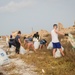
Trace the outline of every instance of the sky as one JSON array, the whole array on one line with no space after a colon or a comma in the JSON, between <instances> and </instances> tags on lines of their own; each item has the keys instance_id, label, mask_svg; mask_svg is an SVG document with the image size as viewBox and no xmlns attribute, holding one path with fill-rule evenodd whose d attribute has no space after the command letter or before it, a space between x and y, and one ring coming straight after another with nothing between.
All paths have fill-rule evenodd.
<instances>
[{"instance_id":1,"label":"sky","mask_svg":"<svg viewBox=\"0 0 75 75\"><path fill-rule=\"evenodd\" d=\"M73 25L75 20L75 0L0 0L0 35L10 35L12 31L21 30L23 34L24 33L31 33L32 31L32 27L34 31L38 31L42 29L45 30L49 31L49 33L52 29L53 24L58 24L59 22L63 24L65 26L63 27L68 27Z\"/></svg>"}]
</instances>

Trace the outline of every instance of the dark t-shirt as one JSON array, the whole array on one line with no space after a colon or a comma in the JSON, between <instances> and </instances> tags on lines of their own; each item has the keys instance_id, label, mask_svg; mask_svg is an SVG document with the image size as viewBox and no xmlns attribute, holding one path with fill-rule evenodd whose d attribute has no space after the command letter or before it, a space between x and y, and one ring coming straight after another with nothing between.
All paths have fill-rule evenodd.
<instances>
[{"instance_id":1,"label":"dark t-shirt","mask_svg":"<svg viewBox=\"0 0 75 75\"><path fill-rule=\"evenodd\" d=\"M9 41L13 42L15 40L13 39L9 39Z\"/></svg>"},{"instance_id":2,"label":"dark t-shirt","mask_svg":"<svg viewBox=\"0 0 75 75\"><path fill-rule=\"evenodd\" d=\"M34 39L34 37L39 39L39 35L38 34L34 34L33 37Z\"/></svg>"},{"instance_id":3,"label":"dark t-shirt","mask_svg":"<svg viewBox=\"0 0 75 75\"><path fill-rule=\"evenodd\" d=\"M15 42L18 43L19 43L18 39L20 39L20 36L17 35L15 38Z\"/></svg>"}]
</instances>

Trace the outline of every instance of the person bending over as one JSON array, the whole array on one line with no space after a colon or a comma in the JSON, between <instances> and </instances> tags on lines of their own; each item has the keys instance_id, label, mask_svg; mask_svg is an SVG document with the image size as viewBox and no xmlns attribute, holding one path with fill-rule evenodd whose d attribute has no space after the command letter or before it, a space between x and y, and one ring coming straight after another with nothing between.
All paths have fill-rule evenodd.
<instances>
[{"instance_id":1,"label":"person bending over","mask_svg":"<svg viewBox=\"0 0 75 75\"><path fill-rule=\"evenodd\" d=\"M12 38L12 35L10 35L9 44L9 48L11 48L11 46L15 46L15 39Z\"/></svg>"},{"instance_id":2,"label":"person bending over","mask_svg":"<svg viewBox=\"0 0 75 75\"><path fill-rule=\"evenodd\" d=\"M40 40L40 49L44 48L42 47L45 46L47 47L47 41L45 39L41 39L43 40Z\"/></svg>"},{"instance_id":3,"label":"person bending over","mask_svg":"<svg viewBox=\"0 0 75 75\"><path fill-rule=\"evenodd\" d=\"M24 37L24 43L27 47L29 53L29 51L31 47L34 51L35 53L36 51L34 47L34 42L28 38Z\"/></svg>"}]
</instances>

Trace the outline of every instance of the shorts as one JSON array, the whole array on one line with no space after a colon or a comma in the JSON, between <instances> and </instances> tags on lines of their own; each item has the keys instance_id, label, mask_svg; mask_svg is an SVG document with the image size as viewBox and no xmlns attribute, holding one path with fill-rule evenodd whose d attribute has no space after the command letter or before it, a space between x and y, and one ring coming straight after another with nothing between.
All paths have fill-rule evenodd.
<instances>
[{"instance_id":1,"label":"shorts","mask_svg":"<svg viewBox=\"0 0 75 75\"><path fill-rule=\"evenodd\" d=\"M51 43L53 44L53 48L61 48L61 46L60 42L56 42L58 43Z\"/></svg>"},{"instance_id":2,"label":"shorts","mask_svg":"<svg viewBox=\"0 0 75 75\"><path fill-rule=\"evenodd\" d=\"M9 48L11 48L11 46L16 46L15 42L13 41L9 41Z\"/></svg>"}]
</instances>

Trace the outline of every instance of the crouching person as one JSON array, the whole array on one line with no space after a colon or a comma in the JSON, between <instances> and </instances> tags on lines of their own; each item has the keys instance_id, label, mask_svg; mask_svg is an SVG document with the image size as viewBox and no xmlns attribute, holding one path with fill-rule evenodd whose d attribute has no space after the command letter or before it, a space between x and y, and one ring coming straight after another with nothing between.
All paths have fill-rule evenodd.
<instances>
[{"instance_id":1,"label":"crouching person","mask_svg":"<svg viewBox=\"0 0 75 75\"><path fill-rule=\"evenodd\" d=\"M29 53L29 51L31 47L34 51L35 53L36 51L34 47L34 42L28 38L24 37L24 43L27 47Z\"/></svg>"},{"instance_id":2,"label":"crouching person","mask_svg":"<svg viewBox=\"0 0 75 75\"><path fill-rule=\"evenodd\" d=\"M47 45L48 45L46 40L45 39L41 39L43 40L40 40L40 49L44 48L43 47L43 46L47 47Z\"/></svg>"},{"instance_id":3,"label":"crouching person","mask_svg":"<svg viewBox=\"0 0 75 75\"><path fill-rule=\"evenodd\" d=\"M20 51L21 41L20 39L21 35L21 31L18 31L18 33L16 37L15 38L15 44L16 50L15 51L18 55Z\"/></svg>"}]
</instances>

